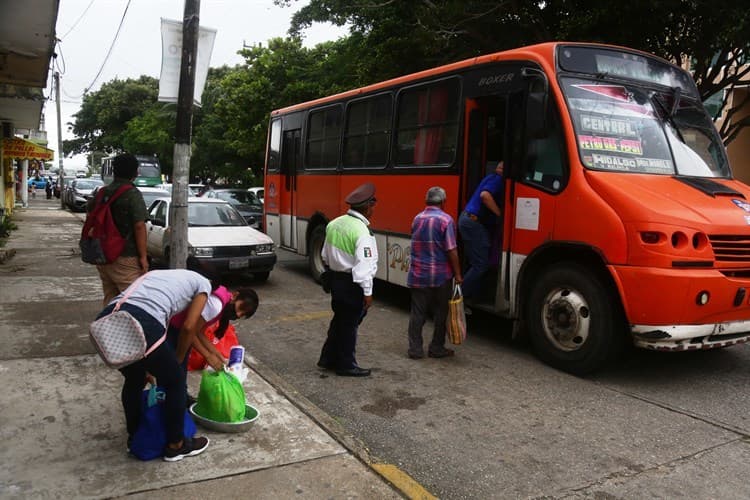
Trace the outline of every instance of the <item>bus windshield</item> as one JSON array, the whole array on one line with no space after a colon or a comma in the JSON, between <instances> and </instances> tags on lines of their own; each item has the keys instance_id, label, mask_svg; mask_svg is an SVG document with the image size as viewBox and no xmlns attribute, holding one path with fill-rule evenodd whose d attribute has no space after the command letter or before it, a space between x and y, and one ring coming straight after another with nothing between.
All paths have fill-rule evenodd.
<instances>
[{"instance_id":1,"label":"bus windshield","mask_svg":"<svg viewBox=\"0 0 750 500\"><path fill-rule=\"evenodd\" d=\"M632 83L608 81L603 77L592 79L562 77L561 81L573 121L580 154L584 166L590 169L702 177L730 177L729 169L719 136L700 102L692 98L682 96L679 87L662 91Z\"/></svg>"}]
</instances>

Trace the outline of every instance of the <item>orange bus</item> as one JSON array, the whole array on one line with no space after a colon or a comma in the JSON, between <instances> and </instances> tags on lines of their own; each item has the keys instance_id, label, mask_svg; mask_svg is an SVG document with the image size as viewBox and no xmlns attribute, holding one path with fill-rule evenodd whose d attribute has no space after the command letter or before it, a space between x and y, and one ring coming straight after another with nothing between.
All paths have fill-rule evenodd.
<instances>
[{"instance_id":1,"label":"orange bus","mask_svg":"<svg viewBox=\"0 0 750 500\"><path fill-rule=\"evenodd\" d=\"M320 254L326 223L345 211L344 196L365 180L375 183L379 203L371 222L379 247L378 279L404 286L409 265L411 221L423 208L426 189L437 184L447 191L448 212L456 219L479 182L501 159L505 161L505 194L502 226L498 228L482 295L471 306L514 320L513 333L527 333L538 357L561 370L581 374L596 369L615 357L627 341L643 348L674 351L722 347L749 340L750 329L750 188L732 177L724 147L687 71L647 53L606 45L556 42L515 49L470 59L278 110L271 113L265 169L265 228L279 247L307 256L314 278L323 271Z\"/></svg>"}]
</instances>

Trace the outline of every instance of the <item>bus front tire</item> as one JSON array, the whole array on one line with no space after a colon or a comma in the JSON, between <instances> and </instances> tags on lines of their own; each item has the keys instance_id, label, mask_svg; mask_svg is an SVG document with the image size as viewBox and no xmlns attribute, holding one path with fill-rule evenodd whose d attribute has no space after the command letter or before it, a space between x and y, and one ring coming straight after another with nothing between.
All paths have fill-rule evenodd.
<instances>
[{"instance_id":1,"label":"bus front tire","mask_svg":"<svg viewBox=\"0 0 750 500\"><path fill-rule=\"evenodd\" d=\"M544 362L556 368L577 375L583 375L599 369L606 363L615 359L621 352L625 338L624 326L625 321L615 295L597 274L578 265L557 263L554 268L549 268L538 275L532 287L526 312L526 318L529 335L535 353Z\"/></svg>"},{"instance_id":2,"label":"bus front tire","mask_svg":"<svg viewBox=\"0 0 750 500\"><path fill-rule=\"evenodd\" d=\"M325 226L321 224L316 226L311 232L310 241L308 252L308 260L310 272L314 280L318 283L320 283L320 278L324 270L324 266L321 254L325 238Z\"/></svg>"}]
</instances>

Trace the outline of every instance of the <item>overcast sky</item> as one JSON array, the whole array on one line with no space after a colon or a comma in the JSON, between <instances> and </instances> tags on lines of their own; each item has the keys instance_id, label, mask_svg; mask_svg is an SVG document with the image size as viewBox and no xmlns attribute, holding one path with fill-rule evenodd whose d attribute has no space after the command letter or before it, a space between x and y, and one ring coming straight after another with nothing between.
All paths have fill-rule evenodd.
<instances>
[{"instance_id":1,"label":"overcast sky","mask_svg":"<svg viewBox=\"0 0 750 500\"><path fill-rule=\"evenodd\" d=\"M56 68L61 72L61 119L64 139L72 139L73 135L67 129L66 123L73 121L72 115L78 111L84 89L98 90L102 84L115 78L126 79L147 75L159 78L161 66L161 44L160 19L164 18L182 21L185 0L130 0L129 7L128 0L61 0L56 31L60 41ZM270 38L286 36L291 17L307 1L293 2L290 8L275 7L272 0L202 0L200 7L200 25L217 30L210 66L234 65L244 61L235 53L245 45L264 44ZM305 45L312 46L322 41L335 39L345 35L347 30L329 25L316 25L305 32ZM45 127L51 149L58 150L57 120L56 103L50 99L45 106ZM66 166L86 165L85 156L64 159ZM107 55L125 11L126 6L128 6L120 32L109 59ZM100 76L95 77L104 63ZM50 84L45 92L52 92Z\"/></svg>"}]
</instances>

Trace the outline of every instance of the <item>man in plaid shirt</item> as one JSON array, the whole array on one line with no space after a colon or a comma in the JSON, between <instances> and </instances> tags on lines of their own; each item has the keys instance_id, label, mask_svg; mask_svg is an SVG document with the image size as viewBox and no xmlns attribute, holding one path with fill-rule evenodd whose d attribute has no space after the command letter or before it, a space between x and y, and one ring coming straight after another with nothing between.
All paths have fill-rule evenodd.
<instances>
[{"instance_id":1,"label":"man in plaid shirt","mask_svg":"<svg viewBox=\"0 0 750 500\"><path fill-rule=\"evenodd\" d=\"M412 225L411 254L407 283L411 293L411 307L408 331L409 343L408 357L412 359L419 359L424 357L422 330L428 311L433 311L434 329L433 337L428 349L428 356L438 358L452 356L455 351L445 348L446 322L449 302L452 291L452 278L459 283L463 281L458 257L455 226L453 219L444 210L447 195L443 188L436 186L427 191L425 209L414 218Z\"/></svg>"}]
</instances>

